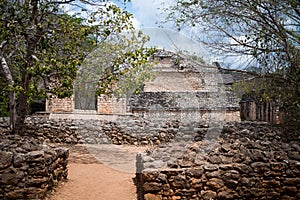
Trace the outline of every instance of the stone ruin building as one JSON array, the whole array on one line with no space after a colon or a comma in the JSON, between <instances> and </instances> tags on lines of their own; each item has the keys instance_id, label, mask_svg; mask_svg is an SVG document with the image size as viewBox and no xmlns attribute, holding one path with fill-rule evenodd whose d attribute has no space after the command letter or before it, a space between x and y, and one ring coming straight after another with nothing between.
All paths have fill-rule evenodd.
<instances>
[{"instance_id":1,"label":"stone ruin building","mask_svg":"<svg viewBox=\"0 0 300 200\"><path fill-rule=\"evenodd\" d=\"M156 111L167 113L171 115L186 112L197 112L202 114L216 110L223 110L226 116L226 121L240 121L239 106L239 102L232 93L223 88L222 78L217 67L207 65L194 61L190 58L185 57L181 57L177 54L166 51L159 51L154 57L155 63L152 70L155 74L155 79L144 84L143 91L138 94L119 99L105 95L101 95L95 98L96 106L95 110L84 111L86 112L108 115L114 114L121 115L132 114L138 116L142 114L144 115ZM76 103L77 99L76 94L69 98L60 99L58 98L50 98L46 100L46 112L53 113L74 113L78 112L83 113L83 109L77 108Z\"/></svg>"}]
</instances>

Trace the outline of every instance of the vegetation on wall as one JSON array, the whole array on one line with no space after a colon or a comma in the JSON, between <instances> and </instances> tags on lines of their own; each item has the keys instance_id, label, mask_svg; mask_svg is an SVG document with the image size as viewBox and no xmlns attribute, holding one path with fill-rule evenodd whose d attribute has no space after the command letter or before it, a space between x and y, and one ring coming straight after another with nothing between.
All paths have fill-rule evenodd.
<instances>
[{"instance_id":1,"label":"vegetation on wall","mask_svg":"<svg viewBox=\"0 0 300 200\"><path fill-rule=\"evenodd\" d=\"M184 25L196 26L202 34L199 39L209 47L225 55L239 55L251 59L249 65L254 64L258 67L259 77L265 77L264 94L270 97L275 97L278 101L282 103L283 112L287 113L288 122L300 123L300 53L300 3L296 0L281 1L275 0L250 0L237 0L239 1L227 0L222 1L214 0L177 0L175 5L167 9L169 15L168 20L175 21L179 29ZM255 90L259 93L262 91Z\"/></svg>"},{"instance_id":2,"label":"vegetation on wall","mask_svg":"<svg viewBox=\"0 0 300 200\"><path fill-rule=\"evenodd\" d=\"M37 97L45 96L49 93L61 98L71 96L73 89L73 83L78 68L89 53L99 45L105 42L108 37L112 35L116 35L124 31L133 29L131 21L131 14L121 9L108 1L102 0L98 1L52 0L2 0L0 4L0 64L4 79L1 78L1 86L6 86L6 90L2 89L1 97L8 99L8 105L12 132L22 132L25 118L29 111L29 105L31 101ZM75 6L78 12L74 14L70 14L63 9L65 5L70 6Z\"/></svg>"}]
</instances>

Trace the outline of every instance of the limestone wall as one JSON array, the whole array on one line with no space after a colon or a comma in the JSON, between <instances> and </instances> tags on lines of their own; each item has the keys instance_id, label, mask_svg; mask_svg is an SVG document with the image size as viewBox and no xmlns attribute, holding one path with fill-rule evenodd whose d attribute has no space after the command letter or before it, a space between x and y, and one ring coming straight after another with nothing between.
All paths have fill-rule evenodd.
<instances>
[{"instance_id":1,"label":"limestone wall","mask_svg":"<svg viewBox=\"0 0 300 200\"><path fill-rule=\"evenodd\" d=\"M110 97L106 95L99 95L97 99L97 113L102 114L125 114L126 112L126 100L123 98L118 99L115 97Z\"/></svg>"},{"instance_id":2,"label":"limestone wall","mask_svg":"<svg viewBox=\"0 0 300 200\"><path fill-rule=\"evenodd\" d=\"M236 124L238 123L225 126L220 138L212 144L213 148L209 149L207 145L209 142L204 140L192 143L174 143L170 145L162 146L149 152L138 155L137 162L139 186L140 192L145 200L161 199L165 200L182 199L190 200L203 199L296 199L300 199L300 166L300 160L299 131L291 130L282 130L278 128L273 128L266 125L251 123Z\"/></svg>"},{"instance_id":3,"label":"limestone wall","mask_svg":"<svg viewBox=\"0 0 300 200\"><path fill-rule=\"evenodd\" d=\"M50 98L46 100L46 109L44 109L48 112L54 113L61 112L73 112L74 108L74 101L72 97L68 98Z\"/></svg>"},{"instance_id":4,"label":"limestone wall","mask_svg":"<svg viewBox=\"0 0 300 200\"><path fill-rule=\"evenodd\" d=\"M2 132L0 143L0 199L43 199L47 191L53 187L62 179L66 179L68 172L67 167L68 149L56 148L45 145L43 145L38 141L36 139L24 136L22 137L15 135L16 136L3 135Z\"/></svg>"},{"instance_id":5,"label":"limestone wall","mask_svg":"<svg viewBox=\"0 0 300 200\"><path fill-rule=\"evenodd\" d=\"M26 133L44 142L76 144L78 143L97 144L121 144L142 145L159 144L168 142L175 138L179 139L184 135L189 136L189 140L193 140L201 126L212 123L211 115L221 115L216 122L224 123L224 112L200 110L185 112L171 111L173 112L162 112L155 110L154 111L133 113L135 115L105 115L78 113L62 114L39 115L31 116L26 119ZM2 126L1 130L7 129L8 125L8 119L0 118Z\"/></svg>"},{"instance_id":6,"label":"limestone wall","mask_svg":"<svg viewBox=\"0 0 300 200\"><path fill-rule=\"evenodd\" d=\"M207 121L210 116L215 112L219 112L222 119L227 122L240 121L239 108L237 100L232 93L228 92L218 93L220 92L143 92L139 94L132 96L129 100L127 110L137 116L146 116L149 118L176 118L181 117L181 120L196 121Z\"/></svg>"}]
</instances>

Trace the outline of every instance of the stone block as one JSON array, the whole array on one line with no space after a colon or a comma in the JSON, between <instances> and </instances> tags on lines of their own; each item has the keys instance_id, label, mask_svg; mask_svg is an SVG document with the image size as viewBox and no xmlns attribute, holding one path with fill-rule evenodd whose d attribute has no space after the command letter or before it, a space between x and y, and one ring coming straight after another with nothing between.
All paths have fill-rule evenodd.
<instances>
[{"instance_id":1,"label":"stone block","mask_svg":"<svg viewBox=\"0 0 300 200\"><path fill-rule=\"evenodd\" d=\"M143 188L146 193L149 192L153 192L160 191L161 189L162 184L161 183L151 182L147 182L143 184Z\"/></svg>"},{"instance_id":2,"label":"stone block","mask_svg":"<svg viewBox=\"0 0 300 200\"><path fill-rule=\"evenodd\" d=\"M0 170L2 170L8 167L12 164L13 158L13 153L11 152L4 151L0 151Z\"/></svg>"},{"instance_id":3,"label":"stone block","mask_svg":"<svg viewBox=\"0 0 300 200\"><path fill-rule=\"evenodd\" d=\"M207 187L212 190L216 190L222 188L224 185L224 181L222 179L216 178L211 178L206 184Z\"/></svg>"},{"instance_id":4,"label":"stone block","mask_svg":"<svg viewBox=\"0 0 300 200\"><path fill-rule=\"evenodd\" d=\"M162 196L161 195L151 194L145 194L144 196L144 200L162 200Z\"/></svg>"},{"instance_id":5,"label":"stone block","mask_svg":"<svg viewBox=\"0 0 300 200\"><path fill-rule=\"evenodd\" d=\"M200 194L202 199L204 200L208 200L215 199L217 197L217 193L215 191L207 190L201 190Z\"/></svg>"}]
</instances>

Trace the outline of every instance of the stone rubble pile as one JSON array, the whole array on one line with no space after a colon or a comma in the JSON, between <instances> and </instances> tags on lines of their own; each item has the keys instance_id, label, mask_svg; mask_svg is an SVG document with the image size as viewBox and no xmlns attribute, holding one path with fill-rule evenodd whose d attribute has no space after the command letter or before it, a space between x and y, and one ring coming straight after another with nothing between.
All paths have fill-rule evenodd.
<instances>
[{"instance_id":1,"label":"stone rubble pile","mask_svg":"<svg viewBox=\"0 0 300 200\"><path fill-rule=\"evenodd\" d=\"M68 149L41 144L38 140L31 137L26 136L10 135L2 133L0 137L0 199L42 199L49 190L61 180L67 178L68 171L67 168L67 160L69 153Z\"/></svg>"},{"instance_id":2,"label":"stone rubble pile","mask_svg":"<svg viewBox=\"0 0 300 200\"><path fill-rule=\"evenodd\" d=\"M206 140L190 142L175 142L168 145L163 145L150 151L137 155L137 177L139 181L139 188L145 200L161 199L165 200L182 199L192 200L201 199L300 199L300 133L296 130L284 130L264 124L250 123L233 123L225 125L219 139L215 141Z\"/></svg>"}]
</instances>

